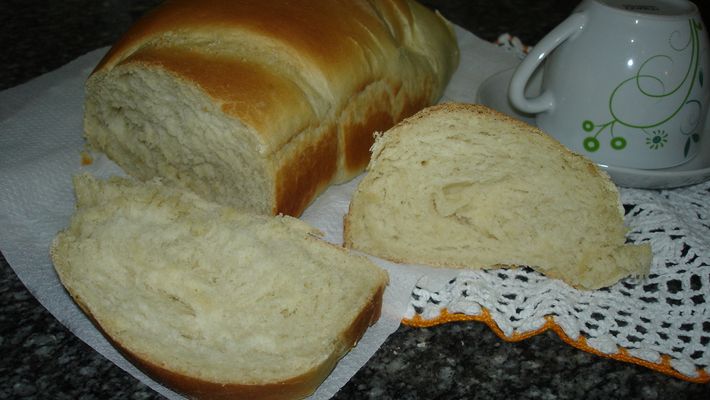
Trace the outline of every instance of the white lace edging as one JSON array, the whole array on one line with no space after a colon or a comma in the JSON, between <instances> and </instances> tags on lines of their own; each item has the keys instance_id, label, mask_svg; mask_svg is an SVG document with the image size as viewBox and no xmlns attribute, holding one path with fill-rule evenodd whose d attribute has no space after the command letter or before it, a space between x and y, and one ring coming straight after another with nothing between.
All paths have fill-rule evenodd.
<instances>
[{"instance_id":1,"label":"white lace edging","mask_svg":"<svg viewBox=\"0 0 710 400\"><path fill-rule=\"evenodd\" d=\"M671 190L654 191L622 188L620 192L626 211L625 222L630 227L629 240L637 243L650 242L654 256L649 277L642 279L627 278L610 287L594 291L579 291L557 280L549 279L529 268L463 272L438 291L418 286L412 293L405 319L435 320L444 311L472 316L480 316L484 308L506 337L537 331L544 326L548 318L552 318L570 339L576 340L583 335L588 346L606 355L618 354L621 348L630 356L657 365L668 355L670 368L691 379L710 373L710 181L699 185Z\"/></svg>"}]
</instances>

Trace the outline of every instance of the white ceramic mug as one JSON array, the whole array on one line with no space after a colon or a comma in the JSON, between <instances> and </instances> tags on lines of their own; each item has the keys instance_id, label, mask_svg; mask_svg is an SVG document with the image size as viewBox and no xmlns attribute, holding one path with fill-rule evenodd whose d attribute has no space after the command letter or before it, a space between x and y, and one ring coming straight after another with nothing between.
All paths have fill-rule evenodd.
<instances>
[{"instance_id":1,"label":"white ceramic mug","mask_svg":"<svg viewBox=\"0 0 710 400\"><path fill-rule=\"evenodd\" d=\"M601 164L642 169L664 168L679 165L691 159L698 151L710 100L710 82L706 82L710 73L707 34L696 6L685 0L584 0L570 16L541 40L526 57L513 74L508 93L511 104L521 111L534 114L537 125L569 148ZM543 68L542 92L537 98L526 98L524 92L527 82L538 67Z\"/></svg>"}]
</instances>

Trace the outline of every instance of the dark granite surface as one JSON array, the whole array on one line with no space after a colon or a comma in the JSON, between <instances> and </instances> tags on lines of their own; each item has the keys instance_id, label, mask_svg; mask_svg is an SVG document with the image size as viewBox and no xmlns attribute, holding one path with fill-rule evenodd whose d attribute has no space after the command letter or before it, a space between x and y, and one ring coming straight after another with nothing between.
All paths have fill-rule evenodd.
<instances>
[{"instance_id":1,"label":"dark granite surface","mask_svg":"<svg viewBox=\"0 0 710 400\"><path fill-rule=\"evenodd\" d=\"M587 354L565 344L551 332L516 343L505 343L481 323L467 322L422 329L401 327L337 395L337 399L516 399L617 398L640 399L710 399L710 386L689 383L636 366ZM0 259L0 399L100 399L109 398L152 399L160 396L109 362L71 334L42 307L22 285L4 259ZM56 68L93 49L110 44L138 17L159 1L155 0L68 0L64 1L2 0L0 4L0 89L15 86ZM424 4L438 8L449 19L488 40L495 40L500 33L510 32L532 45L569 13L577 1L530 2L518 0L478 1L460 0L426 0Z\"/></svg>"}]
</instances>

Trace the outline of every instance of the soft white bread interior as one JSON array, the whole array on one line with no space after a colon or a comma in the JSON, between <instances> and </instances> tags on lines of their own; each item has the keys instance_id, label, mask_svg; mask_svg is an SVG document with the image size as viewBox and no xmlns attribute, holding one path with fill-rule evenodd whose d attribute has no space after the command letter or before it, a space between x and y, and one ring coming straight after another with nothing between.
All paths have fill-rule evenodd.
<instances>
[{"instance_id":1,"label":"soft white bread interior","mask_svg":"<svg viewBox=\"0 0 710 400\"><path fill-rule=\"evenodd\" d=\"M106 154L129 174L144 181L157 176L217 202L260 213L298 215L327 185L352 178L367 165L374 130L382 130L438 100L458 63L458 49L454 33L445 19L412 0L292 0L168 0L133 26L99 64L86 83L84 129L88 147Z\"/></svg>"},{"instance_id":2,"label":"soft white bread interior","mask_svg":"<svg viewBox=\"0 0 710 400\"><path fill-rule=\"evenodd\" d=\"M74 179L78 206L69 226L54 239L50 254L62 283L75 300L112 342L147 373L177 391L198 398L299 398L308 395L324 380L339 359L359 340L367 327L379 318L382 295L389 276L367 259L320 240L317 231L295 218L250 215L203 200L191 192L174 189L155 181L142 184L118 178L103 182L85 174Z\"/></svg>"},{"instance_id":3,"label":"soft white bread interior","mask_svg":"<svg viewBox=\"0 0 710 400\"><path fill-rule=\"evenodd\" d=\"M606 175L587 159L569 151L556 141L537 129L480 105L444 104L426 109L407 119L377 138L367 173L354 194L345 223L345 245L393 261L451 267L482 268L529 266L550 277L558 278L578 288L594 289L610 285L624 277L646 275L650 267L651 253L649 245L626 244L623 210L616 187Z\"/></svg>"}]
</instances>

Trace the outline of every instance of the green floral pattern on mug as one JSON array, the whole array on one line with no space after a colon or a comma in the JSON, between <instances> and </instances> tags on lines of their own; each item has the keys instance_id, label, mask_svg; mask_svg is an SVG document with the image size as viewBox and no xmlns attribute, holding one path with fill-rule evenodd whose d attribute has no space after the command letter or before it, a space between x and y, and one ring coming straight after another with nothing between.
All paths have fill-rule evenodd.
<instances>
[{"instance_id":1,"label":"green floral pattern on mug","mask_svg":"<svg viewBox=\"0 0 710 400\"><path fill-rule=\"evenodd\" d=\"M692 56L687 71L681 82L675 87L661 93L654 93L644 88L643 82L651 82L665 89L662 78L647 72L647 67L653 63L663 60L672 62L672 57L665 55L655 55L645 60L640 66L636 74L618 84L611 93L609 100L609 110L612 118L606 122L596 123L589 119L583 120L581 126L583 131L592 135L585 136L582 143L585 150L589 152L597 152L604 143L599 138L605 132L609 135L608 144L614 150L624 150L627 146L629 141L616 128L620 126L645 134L645 144L652 150L662 149L668 142L669 134L674 134L659 127L672 119L685 107L697 107L697 111L703 109L699 100L690 98L691 93L696 84L702 87L704 83L704 74L700 66L700 42L699 33L702 29L702 24L690 18L689 23L689 38L687 43L680 47L675 47L670 40L679 32L673 32L669 38L670 47L678 52L691 48ZM656 115L654 120L640 123L627 120L620 116L614 105L614 98L627 85L633 85L642 96L662 100L683 91L681 99L673 111L664 115ZM691 146L699 142L700 136L697 131L700 127L701 118L697 118L694 124L688 130L680 129L679 133L687 137L683 150L685 158L690 154ZM628 134L630 130L626 129L624 133Z\"/></svg>"},{"instance_id":2,"label":"green floral pattern on mug","mask_svg":"<svg viewBox=\"0 0 710 400\"><path fill-rule=\"evenodd\" d=\"M664 147L668 140L668 134L663 130L654 130L651 135L647 135L646 139L646 143L648 147L654 150Z\"/></svg>"}]
</instances>

